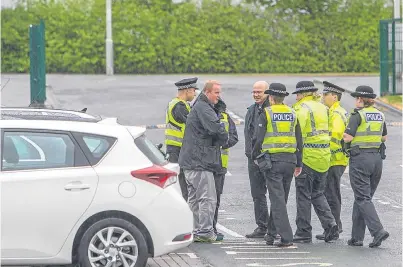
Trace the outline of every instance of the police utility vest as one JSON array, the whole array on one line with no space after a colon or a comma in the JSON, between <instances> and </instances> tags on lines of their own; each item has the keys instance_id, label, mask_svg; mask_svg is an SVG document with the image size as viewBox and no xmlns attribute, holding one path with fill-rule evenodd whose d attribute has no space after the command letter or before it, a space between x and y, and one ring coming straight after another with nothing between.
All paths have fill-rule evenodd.
<instances>
[{"instance_id":1,"label":"police utility vest","mask_svg":"<svg viewBox=\"0 0 403 267\"><path fill-rule=\"evenodd\" d=\"M346 110L340 106L340 102L336 102L329 110L329 125L330 147L331 153L330 166L348 166L348 158L344 153L342 148L341 141L347 125L348 117L347 119L348 114Z\"/></svg>"},{"instance_id":2,"label":"police utility vest","mask_svg":"<svg viewBox=\"0 0 403 267\"><path fill-rule=\"evenodd\" d=\"M221 155L222 167L224 168L228 168L229 153L229 149L222 149L221 147ZM228 114L227 114L224 112L221 113L223 117L224 118L220 119L221 124L222 123L224 123L226 132L228 133L229 131L229 127Z\"/></svg>"},{"instance_id":3,"label":"police utility vest","mask_svg":"<svg viewBox=\"0 0 403 267\"><path fill-rule=\"evenodd\" d=\"M385 117L383 113L377 109L373 107L369 107L358 110L358 112L361 117L361 123L357 129L357 131L351 143L351 146L357 146L357 145L361 148L379 148L382 142L381 139L382 138L383 126L385 122Z\"/></svg>"},{"instance_id":4,"label":"police utility vest","mask_svg":"<svg viewBox=\"0 0 403 267\"><path fill-rule=\"evenodd\" d=\"M182 147L182 145L185 129L185 123L180 123L175 120L172 114L172 111L175 106L180 102L184 103L188 111L190 111L190 107L188 103L185 101L178 98L174 98L168 105L168 107L166 115L166 121L165 140L165 144L173 146Z\"/></svg>"},{"instance_id":5,"label":"police utility vest","mask_svg":"<svg viewBox=\"0 0 403 267\"><path fill-rule=\"evenodd\" d=\"M273 105L265 108L265 112L267 120L266 134L262 146L262 152L275 153L295 153L297 146L295 134L296 123L297 119L295 111L291 108L285 105Z\"/></svg>"},{"instance_id":6,"label":"police utility vest","mask_svg":"<svg viewBox=\"0 0 403 267\"><path fill-rule=\"evenodd\" d=\"M326 106L318 102L311 96L307 96L299 101L295 107L302 134L303 142L303 153L302 162L309 167L318 172L327 172L330 166L330 148L329 125L328 110Z\"/></svg>"}]
</instances>

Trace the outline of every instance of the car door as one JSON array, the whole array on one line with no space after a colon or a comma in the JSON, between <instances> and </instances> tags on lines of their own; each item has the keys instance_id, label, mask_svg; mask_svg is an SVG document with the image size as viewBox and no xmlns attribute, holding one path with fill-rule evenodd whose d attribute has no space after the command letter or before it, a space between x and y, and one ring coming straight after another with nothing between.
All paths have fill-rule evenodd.
<instances>
[{"instance_id":1,"label":"car door","mask_svg":"<svg viewBox=\"0 0 403 267\"><path fill-rule=\"evenodd\" d=\"M98 182L98 177L75 140L69 132L40 131L2 128L2 133L1 200L1 255L3 259L10 258L49 258L58 254L73 227L92 202Z\"/></svg>"}]
</instances>

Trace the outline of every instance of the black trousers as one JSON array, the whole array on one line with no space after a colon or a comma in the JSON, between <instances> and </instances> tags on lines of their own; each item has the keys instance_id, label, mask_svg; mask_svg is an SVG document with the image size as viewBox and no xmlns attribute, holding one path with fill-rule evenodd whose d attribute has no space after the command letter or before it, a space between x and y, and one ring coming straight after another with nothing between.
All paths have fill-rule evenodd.
<instances>
[{"instance_id":1,"label":"black trousers","mask_svg":"<svg viewBox=\"0 0 403 267\"><path fill-rule=\"evenodd\" d=\"M365 234L365 229L367 226L372 236L374 236L383 228L372 200L374 194L381 179L383 163L379 153L368 153L362 152L357 156L350 157L349 173L351 186L353 190L355 198L353 208L352 219L353 223L352 228L352 238L359 241L363 241Z\"/></svg>"},{"instance_id":2,"label":"black trousers","mask_svg":"<svg viewBox=\"0 0 403 267\"><path fill-rule=\"evenodd\" d=\"M182 168L180 168L180 172L178 176L178 178L182 194L183 197L187 202L188 198L188 191L187 184L184 173ZM179 150L178 152L170 152L169 155L169 162L174 163L178 163L179 154Z\"/></svg>"},{"instance_id":3,"label":"black trousers","mask_svg":"<svg viewBox=\"0 0 403 267\"><path fill-rule=\"evenodd\" d=\"M215 212L214 216L213 225L213 229L217 232L216 226L218 219L218 212L220 205L220 201L223 190L225 179L225 172L221 173L214 173L215 186L216 190L217 198L217 203Z\"/></svg>"},{"instance_id":4,"label":"black trousers","mask_svg":"<svg viewBox=\"0 0 403 267\"><path fill-rule=\"evenodd\" d=\"M302 172L295 180L297 205L297 214L296 221L297 229L295 235L312 238L311 213L311 205L313 205L316 213L320 221L322 226L325 230L332 225L336 223L324 194L327 172L321 173L316 171L305 165L303 165Z\"/></svg>"},{"instance_id":5,"label":"black trousers","mask_svg":"<svg viewBox=\"0 0 403 267\"><path fill-rule=\"evenodd\" d=\"M272 167L269 171L265 172L265 176L270 200L270 213L268 230L268 234L274 237L278 233L281 237L283 242L292 242L293 238L293 234L289 219L286 205L287 203L294 171L296 164L285 162L272 162Z\"/></svg>"},{"instance_id":6,"label":"black trousers","mask_svg":"<svg viewBox=\"0 0 403 267\"><path fill-rule=\"evenodd\" d=\"M339 230L342 230L342 225L340 217L341 211L341 197L340 186L341 178L347 166L338 165L336 166L331 166L328 171L328 175L327 175L325 192L324 193L331 210L332 214L336 221Z\"/></svg>"},{"instance_id":7,"label":"black trousers","mask_svg":"<svg viewBox=\"0 0 403 267\"><path fill-rule=\"evenodd\" d=\"M254 207L255 221L259 228L264 229L262 230L267 230L269 218L266 194L267 190L266 184L266 180L264 174L260 170L258 166L254 163L252 159L248 159L248 168L249 176L251 191L252 199L253 197Z\"/></svg>"}]
</instances>

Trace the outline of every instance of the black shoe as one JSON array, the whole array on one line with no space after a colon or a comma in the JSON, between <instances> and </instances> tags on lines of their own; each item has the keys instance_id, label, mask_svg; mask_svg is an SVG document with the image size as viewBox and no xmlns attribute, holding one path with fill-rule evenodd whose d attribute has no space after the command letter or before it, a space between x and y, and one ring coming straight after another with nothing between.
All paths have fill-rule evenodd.
<instances>
[{"instance_id":1,"label":"black shoe","mask_svg":"<svg viewBox=\"0 0 403 267\"><path fill-rule=\"evenodd\" d=\"M325 235L324 233L325 239L324 237L325 242L330 242L330 241L338 239L339 235L338 231L338 227L336 223L325 230Z\"/></svg>"},{"instance_id":2,"label":"black shoe","mask_svg":"<svg viewBox=\"0 0 403 267\"><path fill-rule=\"evenodd\" d=\"M348 243L349 246L363 246L363 241L359 241L352 238L350 239L349 239L347 243Z\"/></svg>"},{"instance_id":3,"label":"black shoe","mask_svg":"<svg viewBox=\"0 0 403 267\"><path fill-rule=\"evenodd\" d=\"M310 237L306 237L295 235L294 234L293 241L295 243L310 243L312 242L312 238Z\"/></svg>"},{"instance_id":4,"label":"black shoe","mask_svg":"<svg viewBox=\"0 0 403 267\"><path fill-rule=\"evenodd\" d=\"M267 245L273 245L275 240L276 239L272 236L268 234L267 233L264 237L264 241L265 240Z\"/></svg>"},{"instance_id":5,"label":"black shoe","mask_svg":"<svg viewBox=\"0 0 403 267\"><path fill-rule=\"evenodd\" d=\"M370 249L371 248L378 247L381 245L382 241L384 241L389 237L389 233L387 231L383 230L381 230L374 238L372 243L369 244Z\"/></svg>"},{"instance_id":6,"label":"black shoe","mask_svg":"<svg viewBox=\"0 0 403 267\"><path fill-rule=\"evenodd\" d=\"M224 238L224 234L221 233L217 231L217 232L214 233L218 236L216 237L220 237L222 240Z\"/></svg>"},{"instance_id":7,"label":"black shoe","mask_svg":"<svg viewBox=\"0 0 403 267\"><path fill-rule=\"evenodd\" d=\"M293 242L285 242L281 240L279 241L274 243L275 246L280 247L286 247L293 246Z\"/></svg>"},{"instance_id":8,"label":"black shoe","mask_svg":"<svg viewBox=\"0 0 403 267\"><path fill-rule=\"evenodd\" d=\"M249 238L264 238L264 237L266 234L267 230L265 229L259 228L259 227L255 229L251 234L248 234L244 237Z\"/></svg>"},{"instance_id":9,"label":"black shoe","mask_svg":"<svg viewBox=\"0 0 403 267\"><path fill-rule=\"evenodd\" d=\"M319 234L315 236L316 238L316 239L320 240L324 240L325 238L325 233L321 234Z\"/></svg>"}]
</instances>

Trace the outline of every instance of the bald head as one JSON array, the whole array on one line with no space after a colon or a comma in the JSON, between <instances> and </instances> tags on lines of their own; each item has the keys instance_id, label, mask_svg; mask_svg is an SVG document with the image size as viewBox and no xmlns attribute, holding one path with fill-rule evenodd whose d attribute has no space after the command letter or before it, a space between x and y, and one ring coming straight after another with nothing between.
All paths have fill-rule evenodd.
<instances>
[{"instance_id":1,"label":"bald head","mask_svg":"<svg viewBox=\"0 0 403 267\"><path fill-rule=\"evenodd\" d=\"M264 90L267 90L269 88L269 84L265 81L258 81L254 83L253 88L260 88Z\"/></svg>"},{"instance_id":2,"label":"bald head","mask_svg":"<svg viewBox=\"0 0 403 267\"><path fill-rule=\"evenodd\" d=\"M263 93L269 88L269 84L265 81L259 81L253 84L253 97L256 103L260 104L264 102L268 96Z\"/></svg>"}]
</instances>

